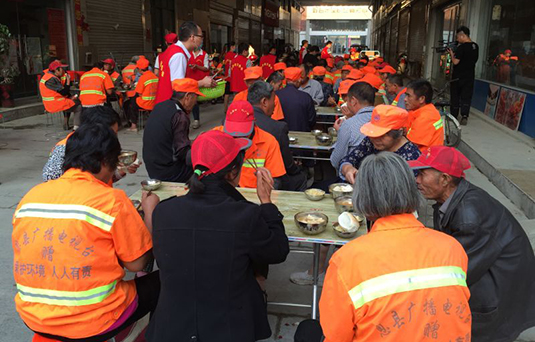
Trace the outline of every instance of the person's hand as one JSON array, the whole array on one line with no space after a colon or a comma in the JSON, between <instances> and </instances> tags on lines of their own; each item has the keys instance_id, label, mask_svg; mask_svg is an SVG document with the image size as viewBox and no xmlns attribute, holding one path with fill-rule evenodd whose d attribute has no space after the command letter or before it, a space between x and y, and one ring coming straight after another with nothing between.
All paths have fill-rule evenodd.
<instances>
[{"instance_id":1,"label":"person's hand","mask_svg":"<svg viewBox=\"0 0 535 342\"><path fill-rule=\"evenodd\" d=\"M349 117L351 117L353 113L352 114L347 105L339 107L341 108L341 112L344 116Z\"/></svg>"},{"instance_id":2,"label":"person's hand","mask_svg":"<svg viewBox=\"0 0 535 342\"><path fill-rule=\"evenodd\" d=\"M144 191L143 190L141 199L141 203L144 213L152 213L152 212L156 206L160 201L160 198L155 194L151 192Z\"/></svg>"},{"instance_id":3,"label":"person's hand","mask_svg":"<svg viewBox=\"0 0 535 342\"><path fill-rule=\"evenodd\" d=\"M139 161L131 164L126 168L128 172L128 173L132 174L136 173L138 169L142 163L143 162Z\"/></svg>"},{"instance_id":4,"label":"person's hand","mask_svg":"<svg viewBox=\"0 0 535 342\"><path fill-rule=\"evenodd\" d=\"M454 53L452 49L451 48L447 48L447 51L453 59L454 56Z\"/></svg>"},{"instance_id":5,"label":"person's hand","mask_svg":"<svg viewBox=\"0 0 535 342\"><path fill-rule=\"evenodd\" d=\"M199 87L208 88L212 88L216 86L217 84L217 82L213 80L214 79L210 76L206 76L206 77L199 81L198 82Z\"/></svg>"},{"instance_id":6,"label":"person's hand","mask_svg":"<svg viewBox=\"0 0 535 342\"><path fill-rule=\"evenodd\" d=\"M333 97L329 96L328 100L327 102L328 106L336 106L336 102Z\"/></svg>"},{"instance_id":7,"label":"person's hand","mask_svg":"<svg viewBox=\"0 0 535 342\"><path fill-rule=\"evenodd\" d=\"M335 122L333 126L337 132L338 130L339 132L340 127L344 120L343 118L338 118Z\"/></svg>"},{"instance_id":8,"label":"person's hand","mask_svg":"<svg viewBox=\"0 0 535 342\"><path fill-rule=\"evenodd\" d=\"M271 203L271 193L273 189L274 181L269 170L260 166L256 171L255 174L257 178L257 195L259 199L261 204Z\"/></svg>"},{"instance_id":9,"label":"person's hand","mask_svg":"<svg viewBox=\"0 0 535 342\"><path fill-rule=\"evenodd\" d=\"M342 168L342 173L346 179L350 184L354 184L355 183L356 175L358 171L356 168L351 165L344 165Z\"/></svg>"}]
</instances>

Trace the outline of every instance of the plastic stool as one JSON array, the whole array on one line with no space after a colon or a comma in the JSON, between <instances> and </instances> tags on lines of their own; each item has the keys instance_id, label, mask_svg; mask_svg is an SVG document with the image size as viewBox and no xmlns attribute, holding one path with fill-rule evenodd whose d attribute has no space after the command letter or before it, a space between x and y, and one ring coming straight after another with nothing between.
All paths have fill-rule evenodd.
<instances>
[{"instance_id":1,"label":"plastic stool","mask_svg":"<svg viewBox=\"0 0 535 342\"><path fill-rule=\"evenodd\" d=\"M150 114L152 112L148 110L139 110L138 120L137 129L138 134L140 130L144 129L145 117L146 116L147 118Z\"/></svg>"}]
</instances>

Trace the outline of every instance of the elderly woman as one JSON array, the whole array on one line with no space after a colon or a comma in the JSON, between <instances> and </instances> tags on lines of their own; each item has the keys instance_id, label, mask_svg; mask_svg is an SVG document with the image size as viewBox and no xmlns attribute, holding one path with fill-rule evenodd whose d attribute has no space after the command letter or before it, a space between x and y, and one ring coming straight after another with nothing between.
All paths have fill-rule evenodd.
<instances>
[{"instance_id":1,"label":"elderly woman","mask_svg":"<svg viewBox=\"0 0 535 342\"><path fill-rule=\"evenodd\" d=\"M160 268L161 284L160 298L148 329L147 340L153 342L195 341L212 342L250 342L268 338L271 334L264 295L254 273L267 265L283 262L289 252L288 238L285 233L281 215L276 206L271 203L271 190L274 182L267 170L259 167L256 172L259 205L249 202L235 189L239 184L245 150L251 145L250 139L234 138L224 132L210 131L200 135L192 145L191 155L194 173L188 184L190 192L184 196L175 197L161 203L154 211L154 254Z\"/></svg>"},{"instance_id":2,"label":"elderly woman","mask_svg":"<svg viewBox=\"0 0 535 342\"><path fill-rule=\"evenodd\" d=\"M337 251L330 260L319 305L321 325L326 342L343 341L409 341L431 339L443 341L470 340L471 319L468 301L470 295L466 284L467 256L462 247L456 240L446 234L424 227L413 214L423 200L417 188L413 172L401 157L391 152L383 152L366 158L362 164L356 179L356 190L353 195L354 210L375 223L368 234L350 242Z\"/></svg>"},{"instance_id":3,"label":"elderly woman","mask_svg":"<svg viewBox=\"0 0 535 342\"><path fill-rule=\"evenodd\" d=\"M384 151L396 153L406 160L416 160L421 154L417 146L408 140L405 136L405 129L408 123L408 112L401 108L389 105L379 105L374 108L371 121L361 127L360 131L366 136L363 141L346 156L341 160L339 169L340 177L352 184L355 182L355 177L362 162L366 157Z\"/></svg>"}]
</instances>

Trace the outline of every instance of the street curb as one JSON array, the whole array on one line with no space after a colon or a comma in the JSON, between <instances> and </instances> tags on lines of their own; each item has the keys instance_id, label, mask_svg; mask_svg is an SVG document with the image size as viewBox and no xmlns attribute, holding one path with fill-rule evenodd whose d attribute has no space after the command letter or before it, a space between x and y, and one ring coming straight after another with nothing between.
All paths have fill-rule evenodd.
<instances>
[{"instance_id":1,"label":"street curb","mask_svg":"<svg viewBox=\"0 0 535 342\"><path fill-rule=\"evenodd\" d=\"M0 110L0 115L3 116L3 120L0 118L0 122L7 122L16 120L37 115L44 114L44 108L43 103L39 102L37 103L33 103L22 106L12 108L8 108Z\"/></svg>"}]
</instances>

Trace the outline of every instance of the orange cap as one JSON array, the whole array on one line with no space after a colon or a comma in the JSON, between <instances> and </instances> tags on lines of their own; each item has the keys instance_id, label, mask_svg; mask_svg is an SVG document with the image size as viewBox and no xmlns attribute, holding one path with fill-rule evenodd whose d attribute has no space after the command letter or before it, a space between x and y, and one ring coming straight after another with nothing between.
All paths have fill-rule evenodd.
<instances>
[{"instance_id":1,"label":"orange cap","mask_svg":"<svg viewBox=\"0 0 535 342\"><path fill-rule=\"evenodd\" d=\"M292 81L296 81L300 79L302 75L302 70L299 68L295 67L291 67L284 70L284 74L286 79Z\"/></svg>"},{"instance_id":2,"label":"orange cap","mask_svg":"<svg viewBox=\"0 0 535 342\"><path fill-rule=\"evenodd\" d=\"M383 73L396 74L396 70L391 66L389 65L387 65L381 69L377 70L379 73Z\"/></svg>"},{"instance_id":3,"label":"orange cap","mask_svg":"<svg viewBox=\"0 0 535 342\"><path fill-rule=\"evenodd\" d=\"M373 87L378 90L382 85L384 83L382 79L378 76L374 74L368 74L370 73L366 74L365 74L363 78L359 79L358 82L365 82L369 84Z\"/></svg>"},{"instance_id":4,"label":"orange cap","mask_svg":"<svg viewBox=\"0 0 535 342\"><path fill-rule=\"evenodd\" d=\"M366 66L361 69L362 72L366 74L371 73L369 74L374 74L376 73L376 69L372 66Z\"/></svg>"},{"instance_id":5,"label":"orange cap","mask_svg":"<svg viewBox=\"0 0 535 342\"><path fill-rule=\"evenodd\" d=\"M150 64L148 60L145 58L139 58L137 62L136 63L136 67L143 70L148 68L149 64Z\"/></svg>"},{"instance_id":6,"label":"orange cap","mask_svg":"<svg viewBox=\"0 0 535 342\"><path fill-rule=\"evenodd\" d=\"M355 80L355 81L360 79L363 78L364 74L359 70L357 69L352 69L347 77L347 79Z\"/></svg>"},{"instance_id":7,"label":"orange cap","mask_svg":"<svg viewBox=\"0 0 535 342\"><path fill-rule=\"evenodd\" d=\"M255 67L250 67L244 70L244 75L245 73L244 80L255 80L261 78L263 73L262 71L262 67L258 66L253 66Z\"/></svg>"},{"instance_id":8,"label":"orange cap","mask_svg":"<svg viewBox=\"0 0 535 342\"><path fill-rule=\"evenodd\" d=\"M325 76L326 72L327 72L326 68L325 68L321 66L317 66L312 69L314 77L315 76Z\"/></svg>"},{"instance_id":9,"label":"orange cap","mask_svg":"<svg viewBox=\"0 0 535 342\"><path fill-rule=\"evenodd\" d=\"M338 93L340 96L348 94L349 90L350 89L352 85L356 83L356 81L350 79L346 79L340 83Z\"/></svg>"},{"instance_id":10,"label":"orange cap","mask_svg":"<svg viewBox=\"0 0 535 342\"><path fill-rule=\"evenodd\" d=\"M287 67L285 63L281 62L277 63L275 63L274 66L274 70L276 71L285 70Z\"/></svg>"},{"instance_id":11,"label":"orange cap","mask_svg":"<svg viewBox=\"0 0 535 342\"><path fill-rule=\"evenodd\" d=\"M195 80L188 78L184 78L182 79L177 79L172 82L172 87L173 91L177 92L190 93L194 93L200 96L205 96L204 94L199 91L198 82Z\"/></svg>"},{"instance_id":12,"label":"orange cap","mask_svg":"<svg viewBox=\"0 0 535 342\"><path fill-rule=\"evenodd\" d=\"M370 122L363 125L360 131L365 135L372 138L381 136L392 130L400 129L406 127L408 122L408 112L400 107L389 105L377 105L372 112L372 117Z\"/></svg>"},{"instance_id":13,"label":"orange cap","mask_svg":"<svg viewBox=\"0 0 535 342\"><path fill-rule=\"evenodd\" d=\"M350 65L345 65L342 67L342 71L352 71L354 68Z\"/></svg>"}]
</instances>

